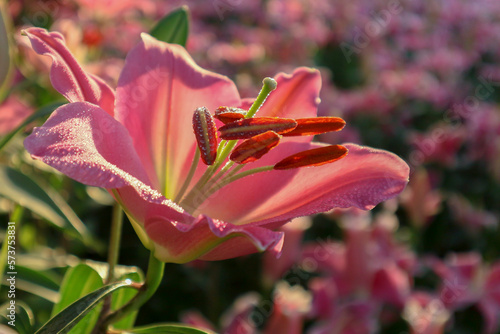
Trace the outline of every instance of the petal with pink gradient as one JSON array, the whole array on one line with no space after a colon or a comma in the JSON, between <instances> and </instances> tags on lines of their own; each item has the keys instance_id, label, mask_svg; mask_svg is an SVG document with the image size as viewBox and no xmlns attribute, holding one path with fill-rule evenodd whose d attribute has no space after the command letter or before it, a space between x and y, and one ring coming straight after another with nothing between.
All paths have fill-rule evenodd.
<instances>
[{"instance_id":1,"label":"petal with pink gradient","mask_svg":"<svg viewBox=\"0 0 500 334\"><path fill-rule=\"evenodd\" d=\"M324 212L336 207L342 208L355 207L366 210L372 208L379 203L393 197L403 190L407 183L409 175L409 167L402 159L389 152L351 144L344 144L349 150L347 157L333 163L321 166L285 171L270 171L257 176L240 179L221 189L203 204L203 212L211 216L228 221L236 222L240 225L256 223L260 226L277 222L285 222L295 217ZM259 165L279 161L279 157L286 156L321 144L293 143L289 142L280 145L263 158Z\"/></svg>"},{"instance_id":2,"label":"petal with pink gradient","mask_svg":"<svg viewBox=\"0 0 500 334\"><path fill-rule=\"evenodd\" d=\"M66 46L63 36L57 32L49 32L40 28L30 28L23 31L30 40L33 48L38 54L48 56L52 58L52 63L50 76L53 87L71 102L89 102L98 105L111 115L113 115L114 105L114 93L112 89L99 78L85 72L71 53Z\"/></svg>"},{"instance_id":3,"label":"petal with pink gradient","mask_svg":"<svg viewBox=\"0 0 500 334\"><path fill-rule=\"evenodd\" d=\"M234 83L226 77L208 71L197 66L183 47L160 42L148 35L143 34L141 42L128 54L125 66L118 82L117 95L116 117L128 130L134 141L134 145L149 176L156 188L160 190L169 198L173 198L188 171L184 166L192 161L192 152L195 142L191 124L193 113L199 107L206 107L212 112L221 105L240 106L240 98Z\"/></svg>"},{"instance_id":4,"label":"petal with pink gradient","mask_svg":"<svg viewBox=\"0 0 500 334\"><path fill-rule=\"evenodd\" d=\"M180 213L184 210L177 207L149 186L149 181L137 155L134 150L126 129L102 109L90 103L82 102L76 102L60 107L53 113L42 127L35 128L32 134L25 139L25 147L32 157L42 161L68 176L85 184L109 189L120 188L124 195L122 200L127 202L126 208L137 218L145 219L146 211L143 207L149 203L165 206L166 213L170 214L173 220L188 220ZM132 195L126 188L133 188ZM143 198L143 204L138 198ZM127 200L132 197L132 201Z\"/></svg>"},{"instance_id":5,"label":"petal with pink gradient","mask_svg":"<svg viewBox=\"0 0 500 334\"><path fill-rule=\"evenodd\" d=\"M155 256L164 262L183 263L199 258L203 260L219 260L241 256L265 250L270 251L276 255L280 253L283 243L284 232L276 232L263 228L252 226L239 226L212 219L206 216L200 215L194 223L179 225L162 215L151 217L145 221L145 230L155 245Z\"/></svg>"},{"instance_id":6,"label":"petal with pink gradient","mask_svg":"<svg viewBox=\"0 0 500 334\"><path fill-rule=\"evenodd\" d=\"M281 117L286 118L304 118L317 116L317 108L320 102L319 95L321 87L321 76L319 70L303 67L299 67L291 74L280 73L274 77L277 83L277 89L270 94L265 103L258 112L257 116Z\"/></svg>"}]
</instances>

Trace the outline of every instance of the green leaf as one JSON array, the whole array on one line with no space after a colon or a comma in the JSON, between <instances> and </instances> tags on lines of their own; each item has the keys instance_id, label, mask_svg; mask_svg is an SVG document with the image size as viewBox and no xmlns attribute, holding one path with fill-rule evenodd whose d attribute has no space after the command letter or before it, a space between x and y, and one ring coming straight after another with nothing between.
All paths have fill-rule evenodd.
<instances>
[{"instance_id":1,"label":"green leaf","mask_svg":"<svg viewBox=\"0 0 500 334\"><path fill-rule=\"evenodd\" d=\"M55 304L52 313L52 317L77 300L103 286L103 282L101 276L92 268L84 264L80 264L68 270L63 280L60 291L60 298L59 302ZM87 316L74 327L73 332L76 333L91 333L93 327L98 319L100 308L98 307L92 310Z\"/></svg>"},{"instance_id":2,"label":"green leaf","mask_svg":"<svg viewBox=\"0 0 500 334\"><path fill-rule=\"evenodd\" d=\"M183 6L178 9L172 12L160 20L155 27L151 30L150 35L161 41L169 43L179 44L180 45L185 46L187 41L189 29L189 12L187 6Z\"/></svg>"},{"instance_id":3,"label":"green leaf","mask_svg":"<svg viewBox=\"0 0 500 334\"><path fill-rule=\"evenodd\" d=\"M111 310L117 310L123 306L134 297L138 293L137 289L131 288L125 288L117 291L112 295ZM130 328L134 325L138 312L138 310L130 313L119 321L113 324L113 327L117 329L125 329ZM129 279L135 282L142 282L144 279L142 273L137 272L133 272L124 275L119 278L121 280Z\"/></svg>"},{"instance_id":4,"label":"green leaf","mask_svg":"<svg viewBox=\"0 0 500 334\"><path fill-rule=\"evenodd\" d=\"M60 287L60 277L52 272L46 272L33 269L22 265L16 264L16 270L18 278L26 280L26 281L39 284L39 285L49 289L56 290Z\"/></svg>"},{"instance_id":5,"label":"green leaf","mask_svg":"<svg viewBox=\"0 0 500 334\"><path fill-rule=\"evenodd\" d=\"M33 333L33 329L34 317L33 313L29 306L24 303L20 301L16 301L15 306L15 318L13 319L8 317L10 312L8 308L10 305L10 301L0 306L2 311L0 314L6 319L7 323L14 320L15 327L8 326L14 329L20 334L29 334ZM1 329L0 327L0 332L2 332Z\"/></svg>"},{"instance_id":6,"label":"green leaf","mask_svg":"<svg viewBox=\"0 0 500 334\"><path fill-rule=\"evenodd\" d=\"M92 310L97 306L102 299L114 291L121 288L130 286L130 281L122 281L114 283L102 287L87 295L73 303L48 321L45 325L36 332L36 334L45 334L66 333L70 330ZM85 333L83 330L77 333Z\"/></svg>"},{"instance_id":7,"label":"green leaf","mask_svg":"<svg viewBox=\"0 0 500 334\"><path fill-rule=\"evenodd\" d=\"M0 165L0 195L7 198L46 219L55 226L63 230L70 235L84 241L86 245L92 245L91 237L84 225L67 205L61 211L60 204L65 201L54 191L51 192L59 205L36 183L32 179L18 171L4 165ZM67 212L71 211L70 219L69 220Z\"/></svg>"},{"instance_id":8,"label":"green leaf","mask_svg":"<svg viewBox=\"0 0 500 334\"><path fill-rule=\"evenodd\" d=\"M12 66L10 55L9 39L8 37L9 33L6 20L6 6L0 2L0 103L3 101L5 93L3 92L6 90L12 76L10 75L11 71L11 64Z\"/></svg>"},{"instance_id":9,"label":"green leaf","mask_svg":"<svg viewBox=\"0 0 500 334\"><path fill-rule=\"evenodd\" d=\"M124 334L214 334L214 332L195 328L184 325L178 324L155 324L157 325L152 325L141 327L134 328L126 331L125 330Z\"/></svg>"},{"instance_id":10,"label":"green leaf","mask_svg":"<svg viewBox=\"0 0 500 334\"><path fill-rule=\"evenodd\" d=\"M66 103L54 103L43 107L39 109L32 114L21 124L15 129L8 134L3 137L0 141L0 150L19 132L26 126L34 121L38 119L49 115L56 109Z\"/></svg>"}]
</instances>

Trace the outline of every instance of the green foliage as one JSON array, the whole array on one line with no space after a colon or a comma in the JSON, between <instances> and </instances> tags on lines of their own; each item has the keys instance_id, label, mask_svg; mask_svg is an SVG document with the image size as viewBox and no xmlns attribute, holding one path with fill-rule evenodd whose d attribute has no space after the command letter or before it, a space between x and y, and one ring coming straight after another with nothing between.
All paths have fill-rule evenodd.
<instances>
[{"instance_id":1,"label":"green foliage","mask_svg":"<svg viewBox=\"0 0 500 334\"><path fill-rule=\"evenodd\" d=\"M130 285L130 281L122 281L103 286L79 299L68 306L52 318L41 328L35 334L67 333L73 328L93 310L97 307L101 300L116 290ZM81 295L83 290L88 291L92 291L94 287L90 284L85 283L85 280L80 280L77 274L81 273L84 278L93 280L93 284L98 285L99 275L89 267L85 265L80 265L83 267L76 267L79 272L70 272L68 280L68 298L65 297L66 290L62 290L61 296L67 302L77 295ZM94 311L89 318L85 320L81 328L86 330L84 332L75 330L74 333L90 333L95 322L99 314ZM76 285L69 286L70 283L83 285L85 287L80 290L80 286ZM77 292L70 292L72 287ZM86 332L88 327L90 332Z\"/></svg>"},{"instance_id":2,"label":"green foliage","mask_svg":"<svg viewBox=\"0 0 500 334\"><path fill-rule=\"evenodd\" d=\"M4 185L0 189L0 196L7 198L44 218L54 226L62 230L69 235L92 245L90 234L83 223L78 217L69 207L57 192L52 191L51 195L30 178L17 170L6 166L0 165L0 184Z\"/></svg>"},{"instance_id":3,"label":"green foliage","mask_svg":"<svg viewBox=\"0 0 500 334\"><path fill-rule=\"evenodd\" d=\"M138 327L124 332L124 334L209 334L214 333L210 331L206 331L186 326L174 324L157 324L157 325Z\"/></svg>"},{"instance_id":4,"label":"green foliage","mask_svg":"<svg viewBox=\"0 0 500 334\"><path fill-rule=\"evenodd\" d=\"M150 34L157 39L164 42L182 45L185 46L187 41L189 29L189 14L187 6L183 6L178 9L170 13L160 20L156 25L151 31Z\"/></svg>"}]
</instances>

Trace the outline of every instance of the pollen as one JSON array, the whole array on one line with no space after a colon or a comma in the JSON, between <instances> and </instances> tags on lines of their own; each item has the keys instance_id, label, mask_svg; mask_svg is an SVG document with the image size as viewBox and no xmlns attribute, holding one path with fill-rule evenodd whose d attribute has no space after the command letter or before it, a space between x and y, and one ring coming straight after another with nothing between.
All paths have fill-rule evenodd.
<instances>
[{"instance_id":1,"label":"pollen","mask_svg":"<svg viewBox=\"0 0 500 334\"><path fill-rule=\"evenodd\" d=\"M348 150L346 147L339 145L331 145L327 146L303 151L287 157L274 165L274 170L283 170L303 167L307 167L318 166L334 162L343 158L348 155Z\"/></svg>"},{"instance_id":2,"label":"pollen","mask_svg":"<svg viewBox=\"0 0 500 334\"><path fill-rule=\"evenodd\" d=\"M278 145L281 137L280 135L273 131L267 131L267 132L260 134L248 139L243 142L233 150L230 159L235 162L240 164L244 164L255 161L259 159L273 148Z\"/></svg>"},{"instance_id":3,"label":"pollen","mask_svg":"<svg viewBox=\"0 0 500 334\"><path fill-rule=\"evenodd\" d=\"M297 126L297 122L293 119L272 117L256 117L252 118L248 118L239 120L225 125L219 128L221 138L225 140L248 139L256 135L269 131L273 131L278 134L282 134L291 131Z\"/></svg>"},{"instance_id":4,"label":"pollen","mask_svg":"<svg viewBox=\"0 0 500 334\"><path fill-rule=\"evenodd\" d=\"M225 124L226 124L245 118L247 111L243 109L240 108L223 106L216 109L214 117Z\"/></svg>"},{"instance_id":5,"label":"pollen","mask_svg":"<svg viewBox=\"0 0 500 334\"><path fill-rule=\"evenodd\" d=\"M197 142L198 147L200 151L201 158L204 163L208 165L212 165L215 161L217 156L217 130L214 119L206 107L201 107L196 109L193 115L192 124L193 122L193 129Z\"/></svg>"},{"instance_id":6,"label":"pollen","mask_svg":"<svg viewBox=\"0 0 500 334\"><path fill-rule=\"evenodd\" d=\"M297 123L297 127L291 131L282 135L287 136L298 136L315 135L324 133L329 132L342 130L347 123L341 118L337 117L316 117L314 118L303 118L295 119Z\"/></svg>"}]
</instances>

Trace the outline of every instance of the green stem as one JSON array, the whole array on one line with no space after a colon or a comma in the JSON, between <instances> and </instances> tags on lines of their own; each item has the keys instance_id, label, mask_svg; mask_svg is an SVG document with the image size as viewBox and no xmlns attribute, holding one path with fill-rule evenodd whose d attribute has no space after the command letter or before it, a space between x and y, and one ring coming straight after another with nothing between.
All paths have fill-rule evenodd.
<instances>
[{"instance_id":1,"label":"green stem","mask_svg":"<svg viewBox=\"0 0 500 334\"><path fill-rule=\"evenodd\" d=\"M122 229L123 219L123 211L118 203L115 203L113 208L111 228L110 237L110 241L108 255L108 273L106 281L106 284L113 282L115 278L114 274L115 268L118 262L120 243Z\"/></svg>"},{"instance_id":2,"label":"green stem","mask_svg":"<svg viewBox=\"0 0 500 334\"><path fill-rule=\"evenodd\" d=\"M164 271L165 264L157 259L151 251L146 277L146 280L133 299L132 299L125 305L121 308L109 314L104 320L103 324L105 329L109 325L118 321L130 313L138 309L152 297L158 288L162 280Z\"/></svg>"}]
</instances>

